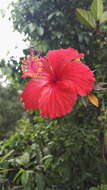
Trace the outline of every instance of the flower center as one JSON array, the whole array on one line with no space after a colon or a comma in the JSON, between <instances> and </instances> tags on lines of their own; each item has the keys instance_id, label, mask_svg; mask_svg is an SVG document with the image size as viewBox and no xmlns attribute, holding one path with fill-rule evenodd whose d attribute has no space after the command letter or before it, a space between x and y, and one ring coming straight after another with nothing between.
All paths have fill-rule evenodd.
<instances>
[{"instance_id":1,"label":"flower center","mask_svg":"<svg viewBox=\"0 0 107 190\"><path fill-rule=\"evenodd\" d=\"M36 78L42 73L43 66L42 61L42 59L36 56L32 55L28 55L27 57L22 60L22 64L21 67L23 74L24 77L28 77L27 76L29 77Z\"/></svg>"},{"instance_id":2,"label":"flower center","mask_svg":"<svg viewBox=\"0 0 107 190\"><path fill-rule=\"evenodd\" d=\"M52 83L56 83L59 79L59 77L58 76L54 76L52 80Z\"/></svg>"}]
</instances>

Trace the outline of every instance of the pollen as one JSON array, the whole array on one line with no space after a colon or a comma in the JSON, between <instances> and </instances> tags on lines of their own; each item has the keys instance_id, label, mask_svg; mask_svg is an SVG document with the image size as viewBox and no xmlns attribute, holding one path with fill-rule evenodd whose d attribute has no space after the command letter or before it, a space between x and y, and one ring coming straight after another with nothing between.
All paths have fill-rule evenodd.
<instances>
[{"instance_id":1,"label":"pollen","mask_svg":"<svg viewBox=\"0 0 107 190\"><path fill-rule=\"evenodd\" d=\"M39 75L40 75L43 70L43 66L42 59L37 56L33 55L28 55L26 58L22 59L22 62L21 69L23 73L22 77L28 77L37 78L38 76Z\"/></svg>"}]
</instances>

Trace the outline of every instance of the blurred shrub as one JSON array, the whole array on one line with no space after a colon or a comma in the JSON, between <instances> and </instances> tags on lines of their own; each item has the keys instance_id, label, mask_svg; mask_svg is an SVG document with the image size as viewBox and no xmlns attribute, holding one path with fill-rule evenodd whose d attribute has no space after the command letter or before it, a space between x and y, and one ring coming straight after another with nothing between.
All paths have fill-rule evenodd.
<instances>
[{"instance_id":1,"label":"blurred shrub","mask_svg":"<svg viewBox=\"0 0 107 190\"><path fill-rule=\"evenodd\" d=\"M17 94L17 90L13 87L11 86L13 85L9 85L5 87L1 86L0 87L0 139L4 139L3 138L7 137L7 136L11 130L15 130L15 128L17 120L19 120L22 116L22 105L21 107L20 102Z\"/></svg>"},{"instance_id":2,"label":"blurred shrub","mask_svg":"<svg viewBox=\"0 0 107 190\"><path fill-rule=\"evenodd\" d=\"M93 187L88 190L106 190L107 189L107 185L98 185L97 187Z\"/></svg>"},{"instance_id":3,"label":"blurred shrub","mask_svg":"<svg viewBox=\"0 0 107 190\"><path fill-rule=\"evenodd\" d=\"M11 187L16 184L21 185L24 189L28 189L32 190L36 189L41 190L49 189L64 190L74 189L73 190L83 189L88 190L88 187L96 185L100 180L100 161L101 163L99 136L99 131L97 125L96 127L92 124L90 125L82 120L81 123L73 123L74 117L70 115L62 119L52 121L46 120L38 116L33 118L34 125L32 125L29 119L25 120L20 120L18 124L19 126L15 134L14 134L7 140L3 143L1 142L0 172L2 179L4 176L6 181L7 180ZM70 122L69 117L72 118Z\"/></svg>"}]
</instances>

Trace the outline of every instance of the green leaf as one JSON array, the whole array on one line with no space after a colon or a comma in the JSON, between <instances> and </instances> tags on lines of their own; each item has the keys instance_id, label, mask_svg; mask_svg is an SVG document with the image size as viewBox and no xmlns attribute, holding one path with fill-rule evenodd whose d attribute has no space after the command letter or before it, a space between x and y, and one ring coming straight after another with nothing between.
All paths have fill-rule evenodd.
<instances>
[{"instance_id":1,"label":"green leaf","mask_svg":"<svg viewBox=\"0 0 107 190\"><path fill-rule=\"evenodd\" d=\"M40 26L39 28L38 26L38 32L41 37L44 33L44 28Z\"/></svg>"},{"instance_id":2,"label":"green leaf","mask_svg":"<svg viewBox=\"0 0 107 190\"><path fill-rule=\"evenodd\" d=\"M16 174L13 180L13 182L17 182L15 181L21 176L24 171L24 169L20 168L20 169Z\"/></svg>"},{"instance_id":3,"label":"green leaf","mask_svg":"<svg viewBox=\"0 0 107 190\"><path fill-rule=\"evenodd\" d=\"M105 185L101 184L101 185L96 186L98 187L93 187L88 190L107 190L107 185Z\"/></svg>"},{"instance_id":4,"label":"green leaf","mask_svg":"<svg viewBox=\"0 0 107 190\"><path fill-rule=\"evenodd\" d=\"M100 23L104 23L107 22L107 11L105 11L105 13L104 11L100 20Z\"/></svg>"},{"instance_id":5,"label":"green leaf","mask_svg":"<svg viewBox=\"0 0 107 190\"><path fill-rule=\"evenodd\" d=\"M44 162L44 169L48 169L46 168L50 167L51 164L53 160L53 156L51 155L47 155L45 156L40 160Z\"/></svg>"},{"instance_id":6,"label":"green leaf","mask_svg":"<svg viewBox=\"0 0 107 190\"><path fill-rule=\"evenodd\" d=\"M21 176L21 181L22 185L26 185L28 183L29 173L26 171L24 171Z\"/></svg>"},{"instance_id":7,"label":"green leaf","mask_svg":"<svg viewBox=\"0 0 107 190\"><path fill-rule=\"evenodd\" d=\"M53 158L53 155L49 154L51 155L47 155L42 158L42 162L43 161L47 159Z\"/></svg>"},{"instance_id":8,"label":"green leaf","mask_svg":"<svg viewBox=\"0 0 107 190\"><path fill-rule=\"evenodd\" d=\"M7 153L4 157L0 158L0 162L2 162L8 158L8 157L12 155L15 150L11 150L11 151Z\"/></svg>"},{"instance_id":9,"label":"green leaf","mask_svg":"<svg viewBox=\"0 0 107 190\"><path fill-rule=\"evenodd\" d=\"M16 159L16 162L21 165L25 165L24 166L29 163L30 159L30 156L28 152L25 152L23 155Z\"/></svg>"},{"instance_id":10,"label":"green leaf","mask_svg":"<svg viewBox=\"0 0 107 190\"><path fill-rule=\"evenodd\" d=\"M31 33L34 32L37 27L35 23L35 25L31 23L29 24L28 25L29 29ZM27 24L25 27L25 31L27 26Z\"/></svg>"},{"instance_id":11,"label":"green leaf","mask_svg":"<svg viewBox=\"0 0 107 190\"><path fill-rule=\"evenodd\" d=\"M29 49L24 49L23 52L25 56L29 55L30 54L28 50Z\"/></svg>"},{"instance_id":12,"label":"green leaf","mask_svg":"<svg viewBox=\"0 0 107 190\"><path fill-rule=\"evenodd\" d=\"M37 174L36 176L37 186L39 190L44 190L45 184L44 176L41 174Z\"/></svg>"},{"instance_id":13,"label":"green leaf","mask_svg":"<svg viewBox=\"0 0 107 190\"><path fill-rule=\"evenodd\" d=\"M83 9L78 8L76 13L77 15L78 20L84 25L90 28L91 26L91 28L95 28L96 26L95 20L93 16L90 11L87 11Z\"/></svg>"},{"instance_id":14,"label":"green leaf","mask_svg":"<svg viewBox=\"0 0 107 190\"><path fill-rule=\"evenodd\" d=\"M0 15L1 17L5 17L5 11L2 9L0 9Z\"/></svg>"},{"instance_id":15,"label":"green leaf","mask_svg":"<svg viewBox=\"0 0 107 190\"><path fill-rule=\"evenodd\" d=\"M100 20L102 16L103 12L103 1L101 0L93 0L93 1L90 8L91 12L95 19L96 20Z\"/></svg>"}]
</instances>

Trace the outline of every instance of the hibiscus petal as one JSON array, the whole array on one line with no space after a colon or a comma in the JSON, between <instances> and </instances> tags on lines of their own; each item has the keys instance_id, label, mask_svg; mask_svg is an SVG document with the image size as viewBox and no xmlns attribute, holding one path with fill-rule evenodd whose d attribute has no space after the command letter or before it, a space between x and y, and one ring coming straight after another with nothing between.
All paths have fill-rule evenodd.
<instances>
[{"instance_id":1,"label":"hibiscus petal","mask_svg":"<svg viewBox=\"0 0 107 190\"><path fill-rule=\"evenodd\" d=\"M41 93L42 85L39 84L41 83L36 80L32 79L27 83L26 84L24 90L19 96L22 100L23 104L24 102L24 107L29 110L34 110L38 108L38 104L40 95Z\"/></svg>"},{"instance_id":2,"label":"hibiscus petal","mask_svg":"<svg viewBox=\"0 0 107 190\"><path fill-rule=\"evenodd\" d=\"M70 78L72 81L73 82L78 94L80 94L82 96L86 96L92 89L94 85L95 80L93 72L89 69L90 68L81 62L79 61L73 61L71 64L72 74Z\"/></svg>"},{"instance_id":3,"label":"hibiscus petal","mask_svg":"<svg viewBox=\"0 0 107 190\"><path fill-rule=\"evenodd\" d=\"M61 53L65 56L67 56L65 57L70 60L81 59L79 58L84 57L84 54L83 53L79 53L76 49L70 48L66 48L68 49L58 49L60 50L60 54Z\"/></svg>"},{"instance_id":4,"label":"hibiscus petal","mask_svg":"<svg viewBox=\"0 0 107 190\"><path fill-rule=\"evenodd\" d=\"M52 50L48 51L47 55L45 56L47 56L49 61L51 61L55 63L56 61L54 60L62 61L63 58L67 58L65 59L72 61L70 60L81 59L79 58L84 57L84 54L83 53L79 53L76 49L70 48L64 49L60 48L62 49Z\"/></svg>"},{"instance_id":5,"label":"hibiscus petal","mask_svg":"<svg viewBox=\"0 0 107 190\"><path fill-rule=\"evenodd\" d=\"M39 103L39 108L41 111L41 115L43 116L52 118L59 117L68 113L71 112L76 101L76 97L77 97L74 89L73 88L68 90L66 87L62 89L61 86L61 84L57 84L53 85L50 84L42 89L41 98L40 96Z\"/></svg>"},{"instance_id":6,"label":"hibiscus petal","mask_svg":"<svg viewBox=\"0 0 107 190\"><path fill-rule=\"evenodd\" d=\"M52 77L56 78L54 77L60 78L62 77L62 73L63 73L66 66L67 64L68 69L66 73L65 72L66 76L68 71L69 74L69 64L70 64L72 60L79 59L82 57L84 57L84 54L79 53L78 51L72 48L67 48L69 49L64 49L52 50L48 51L47 56L46 54L45 65L44 63L45 67L45 70L47 70L48 74L50 71L51 75L55 75ZM47 66L48 69L46 69Z\"/></svg>"}]
</instances>

